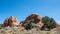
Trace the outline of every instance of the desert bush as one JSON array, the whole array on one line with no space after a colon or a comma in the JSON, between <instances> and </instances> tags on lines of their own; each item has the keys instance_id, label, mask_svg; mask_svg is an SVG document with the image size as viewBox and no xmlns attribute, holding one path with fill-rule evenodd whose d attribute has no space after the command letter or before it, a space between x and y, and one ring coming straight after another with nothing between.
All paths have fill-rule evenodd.
<instances>
[{"instance_id":1,"label":"desert bush","mask_svg":"<svg viewBox=\"0 0 60 34\"><path fill-rule=\"evenodd\" d=\"M52 18L48 18L50 17L46 16L42 18L42 21L44 25L42 28L43 29L47 28L45 29L50 30L56 27L56 23L54 19Z\"/></svg>"},{"instance_id":2,"label":"desert bush","mask_svg":"<svg viewBox=\"0 0 60 34\"><path fill-rule=\"evenodd\" d=\"M4 27L1 23L0 25L0 29L4 28Z\"/></svg>"},{"instance_id":3,"label":"desert bush","mask_svg":"<svg viewBox=\"0 0 60 34\"><path fill-rule=\"evenodd\" d=\"M29 20L25 25L24 23L24 28L27 30L29 30L33 28L34 26L34 19Z\"/></svg>"}]
</instances>

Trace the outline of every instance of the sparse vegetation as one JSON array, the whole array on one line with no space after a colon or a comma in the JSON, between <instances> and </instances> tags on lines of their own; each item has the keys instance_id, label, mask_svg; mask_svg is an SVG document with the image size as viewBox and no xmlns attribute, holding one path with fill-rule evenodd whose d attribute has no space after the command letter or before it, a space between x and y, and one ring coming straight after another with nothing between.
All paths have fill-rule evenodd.
<instances>
[{"instance_id":1,"label":"sparse vegetation","mask_svg":"<svg viewBox=\"0 0 60 34\"><path fill-rule=\"evenodd\" d=\"M28 30L32 29L33 28L35 23L34 24L34 19L29 20L26 24L24 24L25 29Z\"/></svg>"},{"instance_id":2,"label":"sparse vegetation","mask_svg":"<svg viewBox=\"0 0 60 34\"><path fill-rule=\"evenodd\" d=\"M54 28L56 28L56 23L54 19L52 18L48 18L50 17L46 16L42 18L42 22L44 23L44 27L43 25L42 30L50 30Z\"/></svg>"}]
</instances>

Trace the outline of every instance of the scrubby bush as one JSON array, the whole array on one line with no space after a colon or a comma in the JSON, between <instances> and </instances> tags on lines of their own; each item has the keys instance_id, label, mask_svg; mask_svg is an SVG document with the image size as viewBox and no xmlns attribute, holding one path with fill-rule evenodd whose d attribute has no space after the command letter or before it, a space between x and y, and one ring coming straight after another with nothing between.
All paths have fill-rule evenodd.
<instances>
[{"instance_id":1,"label":"scrubby bush","mask_svg":"<svg viewBox=\"0 0 60 34\"><path fill-rule=\"evenodd\" d=\"M42 21L44 25L42 28L42 30L47 29L45 30L50 30L56 27L56 23L54 19L52 18L48 18L50 17L46 16L42 18Z\"/></svg>"},{"instance_id":2,"label":"scrubby bush","mask_svg":"<svg viewBox=\"0 0 60 34\"><path fill-rule=\"evenodd\" d=\"M0 29L4 27L1 23L0 25Z\"/></svg>"},{"instance_id":3,"label":"scrubby bush","mask_svg":"<svg viewBox=\"0 0 60 34\"><path fill-rule=\"evenodd\" d=\"M29 30L34 27L34 19L32 19L28 21L26 22L28 23L24 24L24 28L27 30Z\"/></svg>"}]
</instances>

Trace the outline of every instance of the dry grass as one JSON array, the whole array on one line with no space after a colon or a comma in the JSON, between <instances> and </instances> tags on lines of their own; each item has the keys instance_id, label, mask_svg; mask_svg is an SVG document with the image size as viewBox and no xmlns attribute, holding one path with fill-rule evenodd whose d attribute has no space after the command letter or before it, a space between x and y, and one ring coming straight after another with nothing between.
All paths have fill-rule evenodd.
<instances>
[{"instance_id":1,"label":"dry grass","mask_svg":"<svg viewBox=\"0 0 60 34\"><path fill-rule=\"evenodd\" d=\"M60 34L60 28L56 28L51 30L52 31L42 31L38 28L34 28L30 30L26 30L22 27L7 27L0 29L0 34Z\"/></svg>"}]
</instances>

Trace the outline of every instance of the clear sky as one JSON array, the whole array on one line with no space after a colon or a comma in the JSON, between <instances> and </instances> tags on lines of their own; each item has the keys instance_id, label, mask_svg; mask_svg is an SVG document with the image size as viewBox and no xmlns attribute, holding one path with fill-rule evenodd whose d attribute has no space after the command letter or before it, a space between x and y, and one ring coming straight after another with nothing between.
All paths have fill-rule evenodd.
<instances>
[{"instance_id":1,"label":"clear sky","mask_svg":"<svg viewBox=\"0 0 60 34\"><path fill-rule=\"evenodd\" d=\"M24 20L26 17L32 13L37 13L42 16L48 16L54 18L59 24L60 20L60 0L0 0L0 23L3 23L5 19L11 16L13 16L17 18L19 22Z\"/></svg>"}]
</instances>

